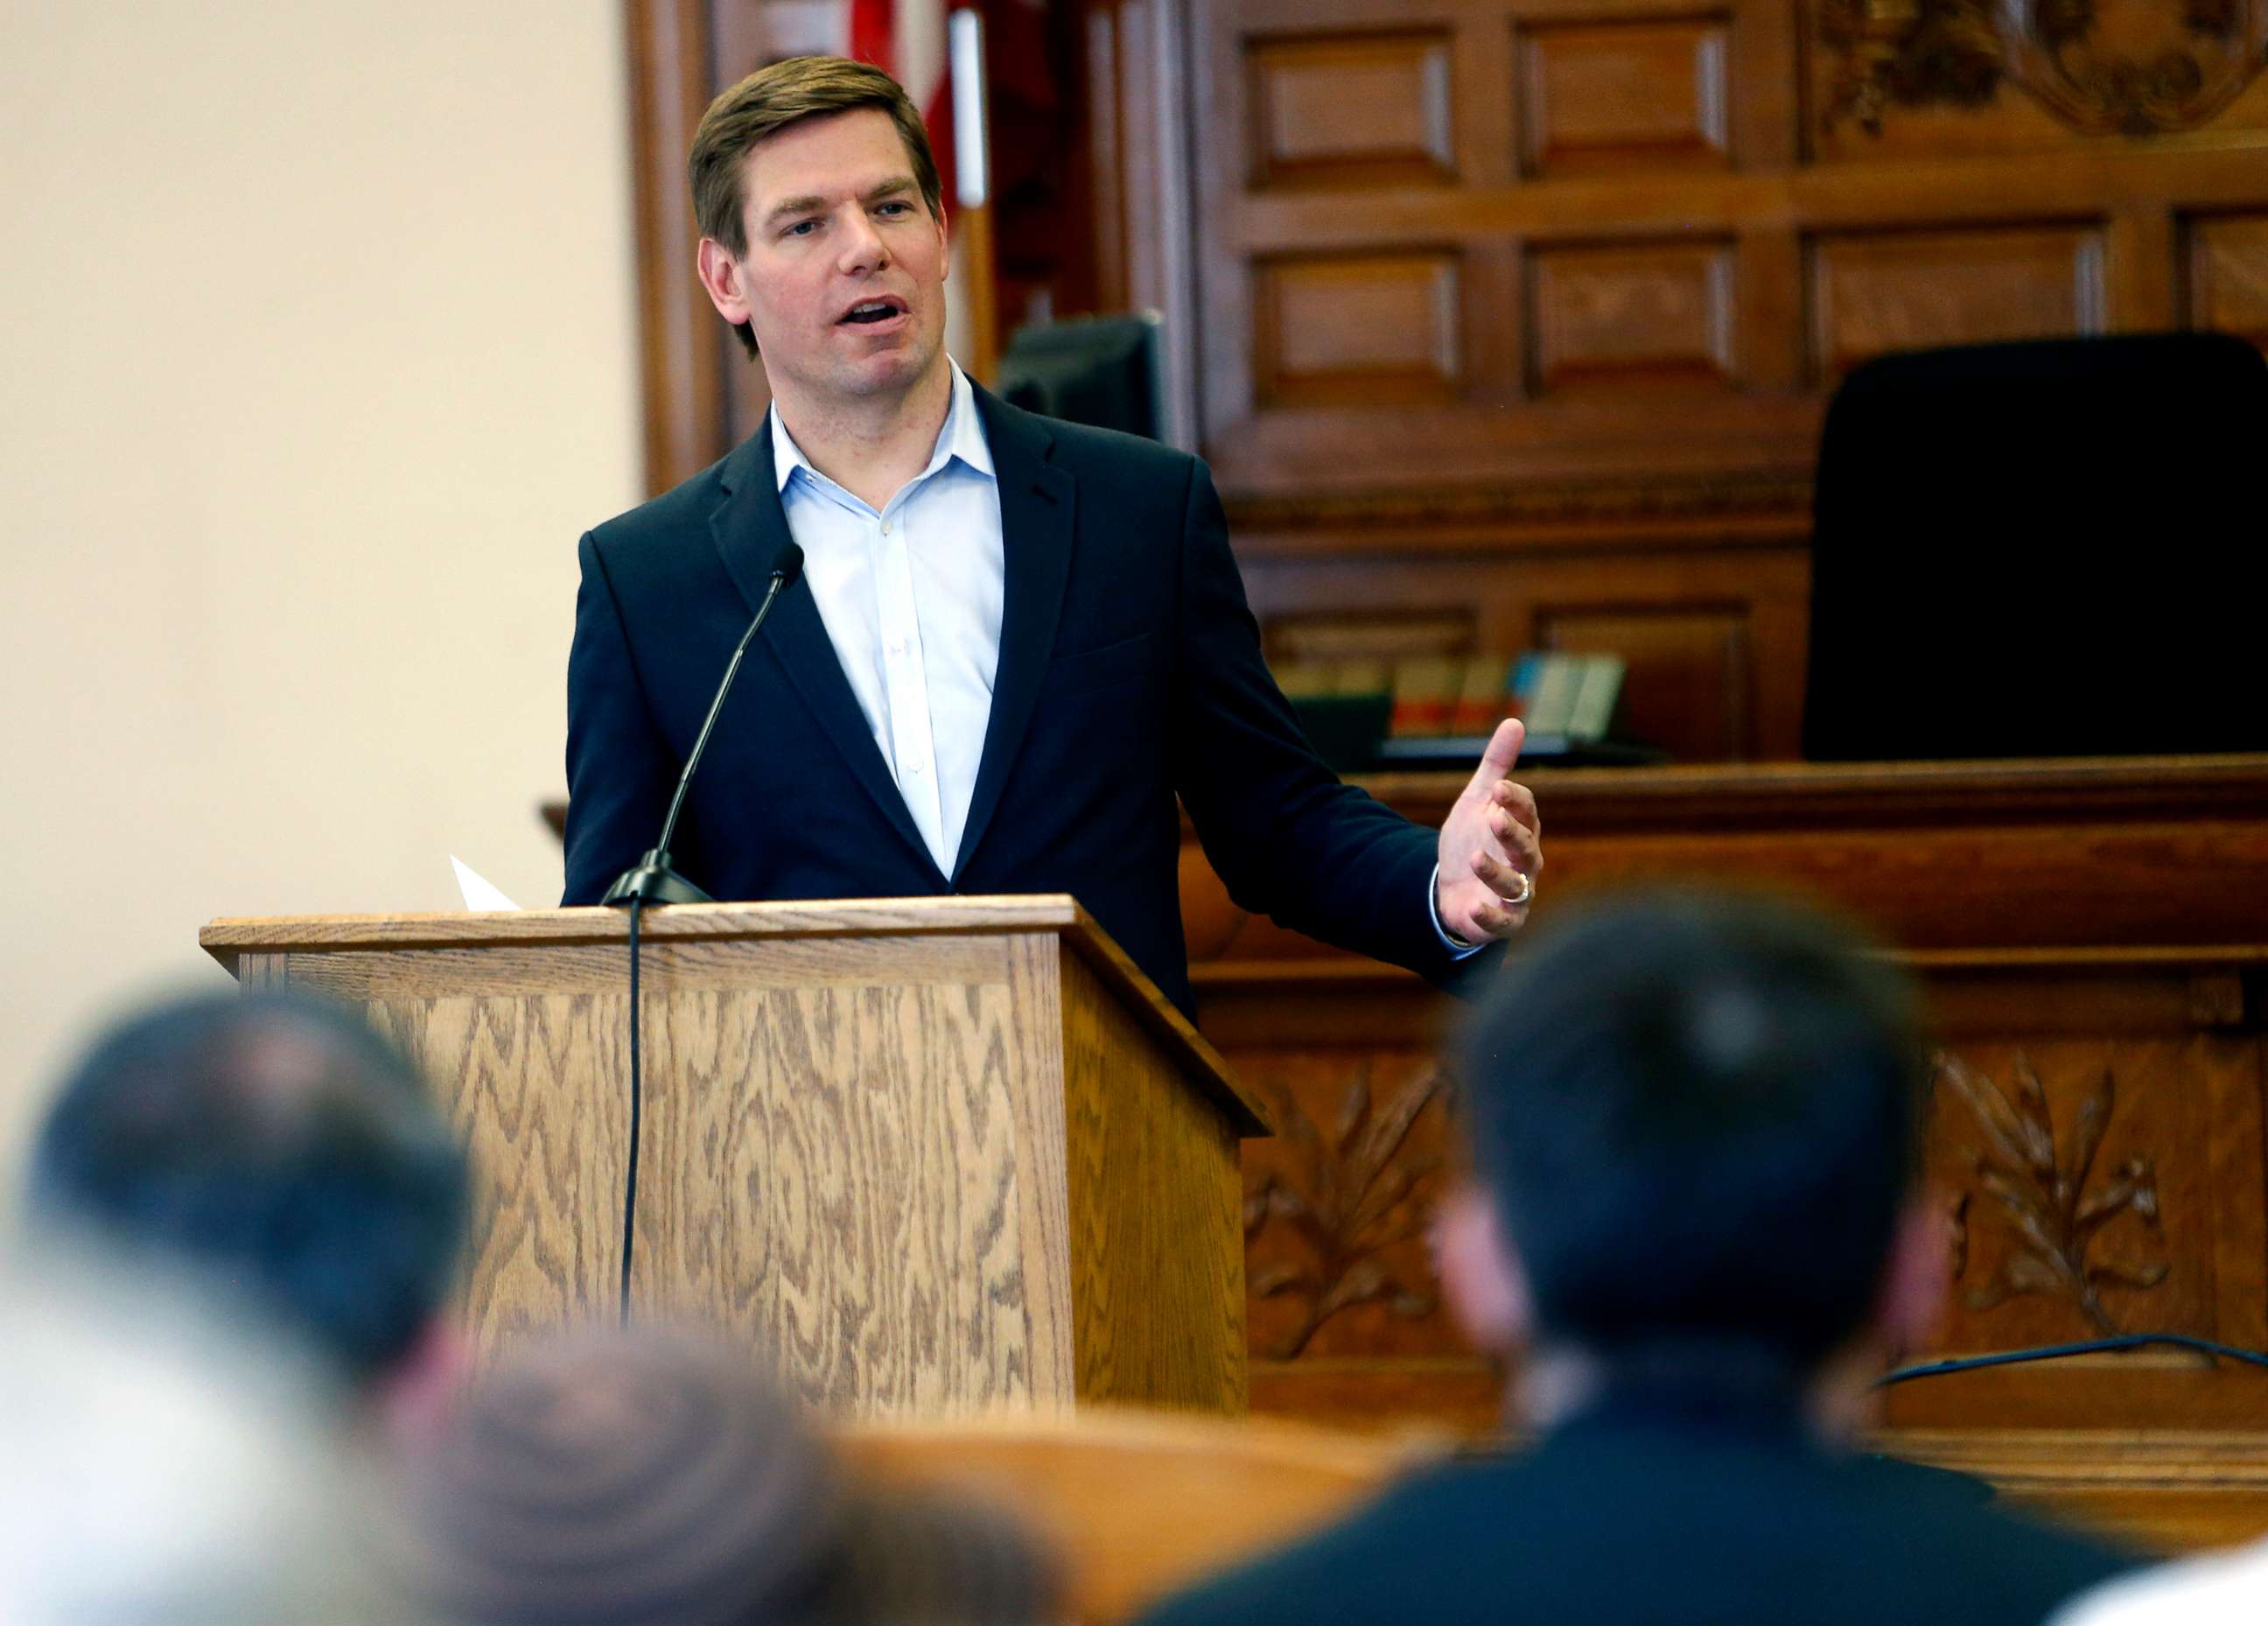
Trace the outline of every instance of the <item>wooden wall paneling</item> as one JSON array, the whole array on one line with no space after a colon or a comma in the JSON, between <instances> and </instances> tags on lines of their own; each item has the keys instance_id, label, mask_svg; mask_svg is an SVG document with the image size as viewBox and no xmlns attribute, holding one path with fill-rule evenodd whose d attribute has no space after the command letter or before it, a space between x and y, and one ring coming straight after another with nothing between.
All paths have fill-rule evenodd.
<instances>
[{"instance_id":1,"label":"wooden wall paneling","mask_svg":"<svg viewBox=\"0 0 2268 1626\"><path fill-rule=\"evenodd\" d=\"M1459 11L1454 31L1453 92L1461 177L1468 188L1503 188L1515 184L1520 177L1519 110L1510 92L1518 71L1515 34L1499 14Z\"/></svg>"},{"instance_id":2,"label":"wooden wall paneling","mask_svg":"<svg viewBox=\"0 0 2268 1626\"><path fill-rule=\"evenodd\" d=\"M1524 22L1518 27L1524 174L1549 178L1616 172L1729 168L1734 164L1730 105L1731 20L1723 14L1577 22Z\"/></svg>"},{"instance_id":3,"label":"wooden wall paneling","mask_svg":"<svg viewBox=\"0 0 2268 1626\"><path fill-rule=\"evenodd\" d=\"M1529 316L1524 297L1523 246L1515 239L1498 237L1469 240L1462 250L1463 302L1461 316L1468 364L1461 394L1464 402L1481 412L1516 408L1528 395Z\"/></svg>"},{"instance_id":4,"label":"wooden wall paneling","mask_svg":"<svg viewBox=\"0 0 2268 1626\"><path fill-rule=\"evenodd\" d=\"M1246 53L1251 182L1254 186L1442 184L1458 180L1451 37L1445 28L1393 34L1358 34L1254 41Z\"/></svg>"},{"instance_id":5,"label":"wooden wall paneling","mask_svg":"<svg viewBox=\"0 0 2268 1626\"><path fill-rule=\"evenodd\" d=\"M2186 326L2231 333L2268 349L2268 212L2243 215L2193 217L2184 223L2183 305Z\"/></svg>"},{"instance_id":6,"label":"wooden wall paneling","mask_svg":"<svg viewBox=\"0 0 2268 1626\"><path fill-rule=\"evenodd\" d=\"M2161 332L2180 326L2176 224L2171 206L2161 204L2125 204L2111 213L2107 226L2105 282L2107 329L2115 332Z\"/></svg>"},{"instance_id":7,"label":"wooden wall paneling","mask_svg":"<svg viewBox=\"0 0 2268 1626\"><path fill-rule=\"evenodd\" d=\"M1783 0L1734 0L1731 9L1728 94L1732 144L1740 168L1764 172L1787 171L1802 161L1800 72L1802 5L1789 5Z\"/></svg>"},{"instance_id":8,"label":"wooden wall paneling","mask_svg":"<svg viewBox=\"0 0 2268 1626\"><path fill-rule=\"evenodd\" d=\"M1214 145L1222 125L1205 112L1212 79L1190 63L1185 0L1086 0L1088 143L1097 294L1103 311L1156 311L1160 314L1166 391L1164 438L1171 444L1193 450L1200 431L1200 381L1195 357L1200 327L1208 319L1197 310L1192 144Z\"/></svg>"},{"instance_id":9,"label":"wooden wall paneling","mask_svg":"<svg viewBox=\"0 0 2268 1626\"><path fill-rule=\"evenodd\" d=\"M762 0L712 0L710 92L712 95L770 63L810 48L800 24L788 21L788 14ZM760 357L749 357L711 310L709 319L718 334L724 358L722 375L726 417L725 440L718 454L751 436L763 421L771 401L768 376ZM683 151L680 149L678 185L683 189Z\"/></svg>"},{"instance_id":10,"label":"wooden wall paneling","mask_svg":"<svg viewBox=\"0 0 2268 1626\"><path fill-rule=\"evenodd\" d=\"M1557 390L1668 382L1732 386L1741 381L1735 302L1734 250L1730 241L1674 241L1603 246L1534 245L1528 254L1528 317L1532 360L1530 387L1537 395Z\"/></svg>"},{"instance_id":11,"label":"wooden wall paneling","mask_svg":"<svg viewBox=\"0 0 2268 1626\"><path fill-rule=\"evenodd\" d=\"M725 407L727 350L739 354L696 281L690 259L698 236L685 182L684 159L700 117L712 96L708 0L624 0L630 73L631 161L640 315L640 368L646 487L654 494L671 488L712 461L732 444Z\"/></svg>"},{"instance_id":12,"label":"wooden wall paneling","mask_svg":"<svg viewBox=\"0 0 2268 1626\"><path fill-rule=\"evenodd\" d=\"M1627 663L1624 688L1616 713L1616 730L1634 739L1667 745L1683 760L1736 761L1756 755L1756 654L1744 606L1712 607L1683 603L1650 609L1611 607L1586 609L1545 608L1538 612L1537 644L1564 652L1617 654Z\"/></svg>"},{"instance_id":13,"label":"wooden wall paneling","mask_svg":"<svg viewBox=\"0 0 2268 1626\"><path fill-rule=\"evenodd\" d=\"M1454 400L1465 375L1465 301L1461 260L1453 249L1388 254L1290 256L1256 261L1253 276L1253 353L1258 398L1263 405Z\"/></svg>"},{"instance_id":14,"label":"wooden wall paneling","mask_svg":"<svg viewBox=\"0 0 2268 1626\"><path fill-rule=\"evenodd\" d=\"M1158 276L1154 286L1132 288L1140 308L1159 310L1163 319L1167 406L1166 438L1171 444L1192 451L1199 445L1199 316L1197 300L1197 248L1193 239L1197 205L1193 151L1202 130L1189 117L1197 64L1187 0L1127 0L1146 7L1144 41L1150 54L1146 85L1155 107L1159 142L1144 224L1160 238Z\"/></svg>"},{"instance_id":15,"label":"wooden wall paneling","mask_svg":"<svg viewBox=\"0 0 2268 1626\"><path fill-rule=\"evenodd\" d=\"M1952 231L1822 233L1808 245L1814 376L1830 385L1859 362L1890 350L1982 341L2098 333L2104 329L2103 234L2099 226L2085 224Z\"/></svg>"},{"instance_id":16,"label":"wooden wall paneling","mask_svg":"<svg viewBox=\"0 0 2268 1626\"><path fill-rule=\"evenodd\" d=\"M1248 539L1243 561L1251 600L1266 629L1328 622L1353 641L1368 627L1381 637L1410 615L1458 615L1470 620L1479 649L1562 648L1616 652L1632 663L1624 717L1632 736L1665 747L1684 760L1791 756L1799 747L1809 560L1799 539L1610 552L1470 547L1433 554L1277 553L1263 538Z\"/></svg>"},{"instance_id":17,"label":"wooden wall paneling","mask_svg":"<svg viewBox=\"0 0 2268 1626\"><path fill-rule=\"evenodd\" d=\"M1556 847L1542 918L1636 876L1742 875L1837 900L1906 948L1944 1065L1930 1122L1926 1163L1945 1201L1957 1281L1939 1354L1970 1353L2102 1331L2162 1328L2268 1346L2268 956L2253 901L2268 870L2268 757L2096 762L1537 771L1530 776ZM1436 1141L1420 1091L1447 1004L1404 974L1309 947L1261 920L1209 924L1192 967L1203 1026L1250 1082L1294 1106L1278 1140L1247 1146L1254 1406L1345 1419L1415 1410L1463 1427L1488 1426L1495 1379L1440 1315L1423 1256L1402 1253L1388 1216L1436 1191L1454 1138ZM2087 1358L1906 1385L1888 1396L1893 1446L1973 1467L2033 1457L2051 1499L2117 1494L2118 1515L2204 1530L2232 1509L2212 1431L2223 1431L2257 1514L2268 1407L2254 1375L2170 1351ZM1462 775L1383 776L1371 788L1416 819L1438 819ZM1336 1277L1360 1283L1326 1316L1314 1237L1335 1237ZM2194 1475L2117 1468L2190 1451ZM1403 1145L1381 1161L1372 1125Z\"/></svg>"},{"instance_id":18,"label":"wooden wall paneling","mask_svg":"<svg viewBox=\"0 0 2268 1626\"><path fill-rule=\"evenodd\" d=\"M1760 391L1793 392L1805 382L1804 307L1804 253L1798 233L1788 227L1757 225L1742 230L1736 246L1741 373L1750 388Z\"/></svg>"},{"instance_id":19,"label":"wooden wall paneling","mask_svg":"<svg viewBox=\"0 0 2268 1626\"><path fill-rule=\"evenodd\" d=\"M1244 55L1248 44L1233 5L1195 0L1189 95L1196 136L1192 145L1196 208L1192 230L1197 244L1197 304L1205 356L1198 380L1198 442L1209 449L1219 432L1250 416L1258 371L1254 354L1257 338L1254 325L1256 280L1248 253L1222 251L1236 239L1248 142L1239 134L1249 128Z\"/></svg>"}]
</instances>

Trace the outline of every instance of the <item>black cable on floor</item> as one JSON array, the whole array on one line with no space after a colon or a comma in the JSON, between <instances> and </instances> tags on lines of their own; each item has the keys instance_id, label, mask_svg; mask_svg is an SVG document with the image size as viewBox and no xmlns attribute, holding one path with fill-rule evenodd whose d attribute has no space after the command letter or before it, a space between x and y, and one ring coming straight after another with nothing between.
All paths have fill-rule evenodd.
<instances>
[{"instance_id":1,"label":"black cable on floor","mask_svg":"<svg viewBox=\"0 0 2268 1626\"><path fill-rule=\"evenodd\" d=\"M1887 1387L1916 1379L1946 1375L1984 1368L2154 1346L2179 1348L2268 1369L2268 1354L2184 1335L2143 1333L2069 1343L2035 1347L1934 1362L1893 1371L1877 1380L1875 1387Z\"/></svg>"}]
</instances>

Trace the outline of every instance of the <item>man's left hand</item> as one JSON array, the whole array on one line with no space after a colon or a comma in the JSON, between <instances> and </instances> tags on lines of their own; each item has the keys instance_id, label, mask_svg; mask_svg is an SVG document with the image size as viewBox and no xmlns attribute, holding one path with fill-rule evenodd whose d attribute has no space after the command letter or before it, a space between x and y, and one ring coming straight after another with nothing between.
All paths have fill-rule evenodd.
<instances>
[{"instance_id":1,"label":"man's left hand","mask_svg":"<svg viewBox=\"0 0 2268 1626\"><path fill-rule=\"evenodd\" d=\"M1524 725L1509 718L1497 726L1474 776L1450 811L1440 834L1436 908L1440 923L1453 937L1473 945L1509 936L1526 921L1535 880L1543 866L1539 820L1533 794L1508 778L1524 739Z\"/></svg>"}]
</instances>

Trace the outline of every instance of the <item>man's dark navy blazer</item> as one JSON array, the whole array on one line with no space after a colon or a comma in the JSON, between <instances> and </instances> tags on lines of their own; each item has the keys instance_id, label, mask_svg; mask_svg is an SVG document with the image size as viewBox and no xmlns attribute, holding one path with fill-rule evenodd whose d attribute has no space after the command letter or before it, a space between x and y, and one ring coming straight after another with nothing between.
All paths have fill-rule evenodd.
<instances>
[{"instance_id":1,"label":"man's dark navy blazer","mask_svg":"<svg viewBox=\"0 0 2268 1626\"><path fill-rule=\"evenodd\" d=\"M1177 1005L1191 1006L1178 901L1178 795L1235 902L1319 938L1449 982L1460 968L1432 926L1429 888L1438 838L1338 780L1316 758L1265 667L1210 475L1198 460L1150 442L1029 415L976 390L997 474L1005 548L1005 605L992 709L962 842L949 876L923 842L842 669L806 584L784 592L750 652L694 781L673 847L677 870L720 900L778 900L1058 892L1072 894ZM581 539L581 584L570 666L565 904L591 903L655 841L681 765L788 534L767 430L762 429L716 466Z\"/></svg>"}]
</instances>

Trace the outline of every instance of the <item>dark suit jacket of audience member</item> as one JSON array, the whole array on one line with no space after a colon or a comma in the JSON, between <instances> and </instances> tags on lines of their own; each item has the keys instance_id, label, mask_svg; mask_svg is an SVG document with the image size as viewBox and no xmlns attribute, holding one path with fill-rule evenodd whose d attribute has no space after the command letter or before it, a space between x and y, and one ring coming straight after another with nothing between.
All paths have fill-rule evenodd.
<instances>
[{"instance_id":1,"label":"dark suit jacket of audience member","mask_svg":"<svg viewBox=\"0 0 2268 1626\"><path fill-rule=\"evenodd\" d=\"M1530 1453L1459 1461L1405 1483L1346 1523L1167 1603L1146 1626L1332 1626L1332 1622L1596 1626L2036 1626L2062 1600L2135 1563L2134 1558L1993 1509L1972 1482L1925 1469L1831 1454L1814 1446L1791 1416L1697 1415L1638 1400L1606 1403L1548 1436Z\"/></svg>"},{"instance_id":2,"label":"dark suit jacket of audience member","mask_svg":"<svg viewBox=\"0 0 2268 1626\"><path fill-rule=\"evenodd\" d=\"M1300 931L1447 982L1458 972L1432 924L1427 888L1438 838L1336 779L1314 755L1267 670L1210 475L1198 460L1145 440L1040 418L977 389L976 398L995 461L1004 533L1005 600L992 710L963 842L948 876L923 843L836 658L807 585L785 592L749 654L691 789L674 847L678 870L717 898L754 900L1049 892L1072 893L1171 999L1190 1005L1177 894L1178 793L1233 896ZM584 536L576 631L570 663L565 904L590 903L656 839L675 778L731 654L764 592L769 567L788 538L767 427L699 476Z\"/></svg>"}]
</instances>

